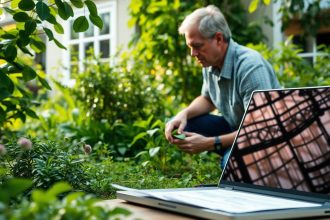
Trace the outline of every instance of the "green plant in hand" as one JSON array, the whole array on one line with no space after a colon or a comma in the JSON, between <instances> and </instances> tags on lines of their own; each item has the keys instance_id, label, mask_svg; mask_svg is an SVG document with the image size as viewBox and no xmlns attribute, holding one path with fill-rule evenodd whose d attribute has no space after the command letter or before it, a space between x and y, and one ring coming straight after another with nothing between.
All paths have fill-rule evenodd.
<instances>
[{"instance_id":1,"label":"green plant in hand","mask_svg":"<svg viewBox=\"0 0 330 220\"><path fill-rule=\"evenodd\" d=\"M184 140L186 137L186 135L182 133L180 134L178 133L178 129L176 129L172 131L172 136L177 139Z\"/></svg>"}]
</instances>

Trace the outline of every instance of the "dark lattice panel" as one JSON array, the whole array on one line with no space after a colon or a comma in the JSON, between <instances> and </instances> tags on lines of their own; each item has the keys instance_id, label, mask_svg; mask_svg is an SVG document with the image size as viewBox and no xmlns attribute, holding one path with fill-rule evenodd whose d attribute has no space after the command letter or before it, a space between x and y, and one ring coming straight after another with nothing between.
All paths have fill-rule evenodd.
<instances>
[{"instance_id":1,"label":"dark lattice panel","mask_svg":"<svg viewBox=\"0 0 330 220\"><path fill-rule=\"evenodd\" d=\"M317 89L309 89L278 91L258 92L254 94L248 109L241 129L238 136L232 155L224 172L223 179L229 180L288 189L293 189L330 194L330 88L321 88Z\"/></svg>"}]
</instances>

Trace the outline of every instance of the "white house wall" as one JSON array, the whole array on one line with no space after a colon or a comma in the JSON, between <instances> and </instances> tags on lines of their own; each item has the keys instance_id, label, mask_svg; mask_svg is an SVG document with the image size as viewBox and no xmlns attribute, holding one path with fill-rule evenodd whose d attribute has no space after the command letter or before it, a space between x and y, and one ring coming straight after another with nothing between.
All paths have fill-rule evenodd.
<instances>
[{"instance_id":1,"label":"white house wall","mask_svg":"<svg viewBox=\"0 0 330 220\"><path fill-rule=\"evenodd\" d=\"M128 28L128 24L129 18L128 7L131 0L94 0L98 7L108 3L114 3L116 10L115 17L116 15L115 21L116 21L114 34L115 34L114 41L115 39L115 48L111 48L110 54L114 54L117 48L120 47L126 49L129 41L130 41L133 31L133 30ZM54 42L47 42L46 59L46 72L48 76L59 80L65 84L69 85L71 84L70 79L68 68L68 60L69 60L67 51L57 47ZM57 34L56 37L63 45L67 47L66 42L67 42L66 35L70 33L66 33L62 35ZM65 27L66 23L62 22L63 27Z\"/></svg>"}]
</instances>

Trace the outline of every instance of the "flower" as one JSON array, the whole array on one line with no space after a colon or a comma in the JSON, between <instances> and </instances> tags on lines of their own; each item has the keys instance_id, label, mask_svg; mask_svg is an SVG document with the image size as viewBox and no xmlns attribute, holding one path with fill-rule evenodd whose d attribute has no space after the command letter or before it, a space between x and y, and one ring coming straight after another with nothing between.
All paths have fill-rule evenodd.
<instances>
[{"instance_id":1,"label":"flower","mask_svg":"<svg viewBox=\"0 0 330 220\"><path fill-rule=\"evenodd\" d=\"M17 143L23 150L31 150L32 148L32 143L29 139L23 137L19 138L19 139Z\"/></svg>"},{"instance_id":2,"label":"flower","mask_svg":"<svg viewBox=\"0 0 330 220\"><path fill-rule=\"evenodd\" d=\"M0 155L5 155L7 151L5 147L5 145L1 144L0 145Z\"/></svg>"},{"instance_id":3,"label":"flower","mask_svg":"<svg viewBox=\"0 0 330 220\"><path fill-rule=\"evenodd\" d=\"M90 154L92 151L92 147L89 145L88 144L84 145L83 149L84 147L84 151L86 154Z\"/></svg>"}]
</instances>

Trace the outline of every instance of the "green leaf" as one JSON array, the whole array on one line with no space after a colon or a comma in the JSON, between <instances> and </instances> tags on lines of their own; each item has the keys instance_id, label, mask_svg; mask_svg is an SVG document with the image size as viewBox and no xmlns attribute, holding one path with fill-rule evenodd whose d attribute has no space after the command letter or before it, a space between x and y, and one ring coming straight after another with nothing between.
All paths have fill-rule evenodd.
<instances>
[{"instance_id":1,"label":"green leaf","mask_svg":"<svg viewBox=\"0 0 330 220\"><path fill-rule=\"evenodd\" d=\"M176 129L172 131L172 136L175 138L183 140L186 138L185 134L181 134L177 133L177 129Z\"/></svg>"},{"instance_id":2,"label":"green leaf","mask_svg":"<svg viewBox=\"0 0 330 220\"><path fill-rule=\"evenodd\" d=\"M67 48L56 39L55 38L53 39L55 43L59 48L67 50L65 49Z\"/></svg>"},{"instance_id":3,"label":"green leaf","mask_svg":"<svg viewBox=\"0 0 330 220\"><path fill-rule=\"evenodd\" d=\"M53 32L49 29L44 27L43 28L45 32L48 37L49 41L52 41L54 38Z\"/></svg>"},{"instance_id":4,"label":"green leaf","mask_svg":"<svg viewBox=\"0 0 330 220\"><path fill-rule=\"evenodd\" d=\"M74 14L71 6L66 2L56 1L58 2L57 4L58 8L58 12L60 16L63 20L67 20L71 15L72 18Z\"/></svg>"},{"instance_id":5,"label":"green leaf","mask_svg":"<svg viewBox=\"0 0 330 220\"><path fill-rule=\"evenodd\" d=\"M124 208L117 207L115 208L114 209L110 211L109 215L111 216L122 215L127 216L131 215L131 212L128 210Z\"/></svg>"},{"instance_id":6,"label":"green leaf","mask_svg":"<svg viewBox=\"0 0 330 220\"><path fill-rule=\"evenodd\" d=\"M49 90L51 90L51 88L47 81L38 75L39 76L37 76L39 81L42 85L43 87Z\"/></svg>"},{"instance_id":7,"label":"green leaf","mask_svg":"<svg viewBox=\"0 0 330 220\"><path fill-rule=\"evenodd\" d=\"M43 204L47 204L51 202L57 198L55 197L51 197L47 196L46 192L43 191L43 190L35 189L37 190L33 190L32 195L32 200L35 202L40 205Z\"/></svg>"},{"instance_id":8,"label":"green leaf","mask_svg":"<svg viewBox=\"0 0 330 220\"><path fill-rule=\"evenodd\" d=\"M70 16L73 17L74 15L74 13L72 7L70 6L71 5L66 2L65 2L63 3L65 8L65 12Z\"/></svg>"},{"instance_id":9,"label":"green leaf","mask_svg":"<svg viewBox=\"0 0 330 220\"><path fill-rule=\"evenodd\" d=\"M29 35L31 34L36 30L37 24L35 20L30 20L26 22L25 25L24 24L26 34Z\"/></svg>"},{"instance_id":10,"label":"green leaf","mask_svg":"<svg viewBox=\"0 0 330 220\"><path fill-rule=\"evenodd\" d=\"M17 56L17 51L16 47L12 45L8 45L5 50L4 52L5 56L6 59L11 62L15 60Z\"/></svg>"},{"instance_id":11,"label":"green leaf","mask_svg":"<svg viewBox=\"0 0 330 220\"><path fill-rule=\"evenodd\" d=\"M25 65L23 69L23 73L22 71L24 81L26 82L31 80L35 78L37 75L35 71L29 66Z\"/></svg>"},{"instance_id":12,"label":"green leaf","mask_svg":"<svg viewBox=\"0 0 330 220\"><path fill-rule=\"evenodd\" d=\"M82 32L86 31L89 27L89 24L87 18L85 16L81 16L79 17L75 20L73 24L73 28L75 32Z\"/></svg>"},{"instance_id":13,"label":"green leaf","mask_svg":"<svg viewBox=\"0 0 330 220\"><path fill-rule=\"evenodd\" d=\"M35 5L34 1L32 0L21 0L18 5L19 8L24 11L29 11L34 9Z\"/></svg>"},{"instance_id":14,"label":"green leaf","mask_svg":"<svg viewBox=\"0 0 330 220\"><path fill-rule=\"evenodd\" d=\"M102 17L96 16L94 16L90 14L89 17L92 23L100 29L102 30L103 26L103 22L101 18Z\"/></svg>"},{"instance_id":15,"label":"green leaf","mask_svg":"<svg viewBox=\"0 0 330 220\"><path fill-rule=\"evenodd\" d=\"M36 40L32 38L30 44L31 48L37 53L40 53L45 51L46 50L46 46L45 43L41 42L43 41L37 40Z\"/></svg>"},{"instance_id":16,"label":"green leaf","mask_svg":"<svg viewBox=\"0 0 330 220\"><path fill-rule=\"evenodd\" d=\"M4 39L15 39L16 37L17 36L12 34L6 33L0 36L0 37Z\"/></svg>"},{"instance_id":17,"label":"green leaf","mask_svg":"<svg viewBox=\"0 0 330 220\"><path fill-rule=\"evenodd\" d=\"M57 22L55 16L54 17L51 13L50 16L46 19L49 23L54 24L58 23Z\"/></svg>"},{"instance_id":18,"label":"green leaf","mask_svg":"<svg viewBox=\"0 0 330 220\"><path fill-rule=\"evenodd\" d=\"M2 89L0 91L0 100L6 99L7 98L11 96L11 94L8 90Z\"/></svg>"},{"instance_id":19,"label":"green leaf","mask_svg":"<svg viewBox=\"0 0 330 220\"><path fill-rule=\"evenodd\" d=\"M57 196L62 193L70 191L72 188L68 183L64 182L58 182L52 186L46 193L48 196Z\"/></svg>"},{"instance_id":20,"label":"green leaf","mask_svg":"<svg viewBox=\"0 0 330 220\"><path fill-rule=\"evenodd\" d=\"M78 8L83 8L84 5L82 1L80 0L70 0L70 1L72 4L73 5Z\"/></svg>"},{"instance_id":21,"label":"green leaf","mask_svg":"<svg viewBox=\"0 0 330 220\"><path fill-rule=\"evenodd\" d=\"M27 13L23 12L17 12L19 13L16 13L13 15L13 19L18 22L27 22L25 21L30 20L30 18Z\"/></svg>"},{"instance_id":22,"label":"green leaf","mask_svg":"<svg viewBox=\"0 0 330 220\"><path fill-rule=\"evenodd\" d=\"M252 0L250 3L249 8L248 9L249 13L254 13L252 12L256 11L257 8L259 3L259 0Z\"/></svg>"},{"instance_id":23,"label":"green leaf","mask_svg":"<svg viewBox=\"0 0 330 220\"><path fill-rule=\"evenodd\" d=\"M38 15L41 20L45 20L49 18L50 14L50 10L47 4L46 4L42 1L38 1L38 3L36 5L36 10Z\"/></svg>"},{"instance_id":24,"label":"green leaf","mask_svg":"<svg viewBox=\"0 0 330 220\"><path fill-rule=\"evenodd\" d=\"M57 23L55 25L54 23L54 28L57 33L62 34L64 33L64 30L61 24Z\"/></svg>"},{"instance_id":25,"label":"green leaf","mask_svg":"<svg viewBox=\"0 0 330 220\"><path fill-rule=\"evenodd\" d=\"M130 143L130 147L131 146L136 142L139 140L144 138L147 134L147 132L142 132L140 133L134 137L133 141Z\"/></svg>"},{"instance_id":26,"label":"green leaf","mask_svg":"<svg viewBox=\"0 0 330 220\"><path fill-rule=\"evenodd\" d=\"M149 149L149 153L150 157L153 157L159 152L160 148L161 147L157 147Z\"/></svg>"},{"instance_id":27,"label":"green leaf","mask_svg":"<svg viewBox=\"0 0 330 220\"><path fill-rule=\"evenodd\" d=\"M10 8L16 9L17 8L19 3L21 0L12 0L10 6L12 7Z\"/></svg>"},{"instance_id":28,"label":"green leaf","mask_svg":"<svg viewBox=\"0 0 330 220\"><path fill-rule=\"evenodd\" d=\"M1 81L0 87L0 91L5 90L10 93L9 94L9 95L13 93L14 91L14 84L10 78L5 74L4 73L0 73L0 83Z\"/></svg>"},{"instance_id":29,"label":"green leaf","mask_svg":"<svg viewBox=\"0 0 330 220\"><path fill-rule=\"evenodd\" d=\"M30 55L33 56L33 55L26 47L21 44L20 40L17 41L17 46L25 53Z\"/></svg>"},{"instance_id":30,"label":"green leaf","mask_svg":"<svg viewBox=\"0 0 330 220\"><path fill-rule=\"evenodd\" d=\"M84 2L88 9L91 15L97 16L98 15L97 10L97 8L94 2L89 0L87 0Z\"/></svg>"},{"instance_id":31,"label":"green leaf","mask_svg":"<svg viewBox=\"0 0 330 220\"><path fill-rule=\"evenodd\" d=\"M8 203L9 199L12 198L13 198L22 193L30 187L31 187L32 183L34 183L30 180L26 179L12 178L14 179L9 179L8 181L1 185L0 186L0 201L2 201L6 203Z\"/></svg>"},{"instance_id":32,"label":"green leaf","mask_svg":"<svg viewBox=\"0 0 330 220\"><path fill-rule=\"evenodd\" d=\"M16 11L11 9L12 8L6 7L4 7L5 11L10 14L13 15L17 12Z\"/></svg>"},{"instance_id":33,"label":"green leaf","mask_svg":"<svg viewBox=\"0 0 330 220\"><path fill-rule=\"evenodd\" d=\"M30 42L30 38L27 36L22 36L17 40L17 44L24 53L27 53L20 47L24 47L27 46Z\"/></svg>"},{"instance_id":34,"label":"green leaf","mask_svg":"<svg viewBox=\"0 0 330 220\"><path fill-rule=\"evenodd\" d=\"M32 109L28 108L24 108L24 112L29 116L32 118L39 119L39 117L37 115Z\"/></svg>"}]
</instances>

